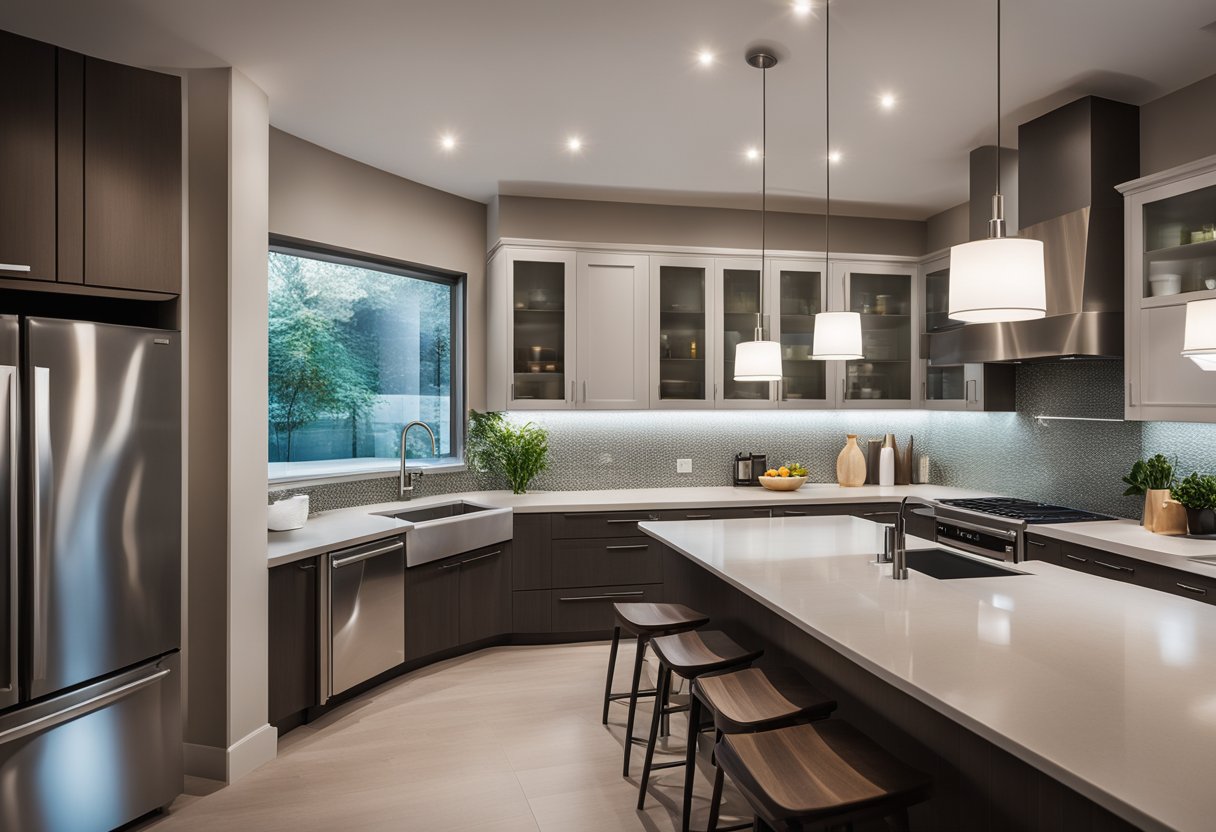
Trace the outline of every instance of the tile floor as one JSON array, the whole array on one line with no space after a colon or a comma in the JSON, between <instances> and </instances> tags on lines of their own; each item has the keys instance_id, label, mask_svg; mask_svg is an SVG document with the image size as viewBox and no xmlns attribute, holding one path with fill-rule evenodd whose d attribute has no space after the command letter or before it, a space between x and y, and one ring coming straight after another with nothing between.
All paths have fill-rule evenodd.
<instances>
[{"instance_id":1,"label":"tile floor","mask_svg":"<svg viewBox=\"0 0 1216 832\"><path fill-rule=\"evenodd\" d=\"M600 725L601 701L608 645L600 644L495 648L436 665L392 681L282 738L277 758L237 783L204 796L184 795L168 814L142 826L140 831L249 830L259 832L351 832L370 830L481 830L485 832L637 830L663 832L679 828L682 768L656 773L645 812L636 811L637 784L644 748L635 748L632 778L620 777L626 706L613 705L608 726ZM710 788L707 757L702 761L693 813L693 828L705 828ZM633 647L621 645L615 687L624 691L632 664ZM682 753L685 724L678 716L672 718L672 749ZM728 784L723 824L743 810ZM649 704L639 707L639 734L649 728Z\"/></svg>"}]
</instances>

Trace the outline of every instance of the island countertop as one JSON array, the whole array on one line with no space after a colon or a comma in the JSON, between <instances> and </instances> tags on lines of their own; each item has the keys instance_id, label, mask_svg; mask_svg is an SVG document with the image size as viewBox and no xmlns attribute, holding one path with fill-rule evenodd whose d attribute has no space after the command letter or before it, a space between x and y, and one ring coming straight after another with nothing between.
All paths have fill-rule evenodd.
<instances>
[{"instance_id":1,"label":"island countertop","mask_svg":"<svg viewBox=\"0 0 1216 832\"><path fill-rule=\"evenodd\" d=\"M908 581L892 581L889 567L872 562L882 543L882 527L856 517L836 517L654 522L640 524L641 529L892 685L1140 827L1148 829L1209 830L1216 808L1211 778L1216 768L1216 607L1098 578L1034 560L1013 566L1025 575L942 581L912 570ZM932 545L909 539L915 549Z\"/></svg>"}]
</instances>

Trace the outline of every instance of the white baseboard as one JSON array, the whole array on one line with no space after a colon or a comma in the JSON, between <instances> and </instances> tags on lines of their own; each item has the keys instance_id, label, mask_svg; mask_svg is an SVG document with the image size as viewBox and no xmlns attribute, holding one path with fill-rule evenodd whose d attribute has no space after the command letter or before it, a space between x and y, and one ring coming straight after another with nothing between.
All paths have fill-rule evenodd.
<instances>
[{"instance_id":1,"label":"white baseboard","mask_svg":"<svg viewBox=\"0 0 1216 832\"><path fill-rule=\"evenodd\" d=\"M231 784L275 757L277 753L277 729L267 723L244 737L228 748L217 747L188 743L184 743L184 769L186 775Z\"/></svg>"}]
</instances>

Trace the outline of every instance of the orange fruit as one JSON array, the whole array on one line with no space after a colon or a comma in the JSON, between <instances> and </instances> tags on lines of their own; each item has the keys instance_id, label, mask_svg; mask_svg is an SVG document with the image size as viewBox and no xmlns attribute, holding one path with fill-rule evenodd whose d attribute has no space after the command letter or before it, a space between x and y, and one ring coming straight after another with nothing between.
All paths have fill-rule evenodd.
<instances>
[{"instance_id":1,"label":"orange fruit","mask_svg":"<svg viewBox=\"0 0 1216 832\"><path fill-rule=\"evenodd\" d=\"M778 476L778 471L775 469L768 469L764 474L764 476L769 477L774 477Z\"/></svg>"},{"instance_id":2,"label":"orange fruit","mask_svg":"<svg viewBox=\"0 0 1216 832\"><path fill-rule=\"evenodd\" d=\"M777 470L777 475L781 477L790 477L790 472L788 468L783 466Z\"/></svg>"}]
</instances>

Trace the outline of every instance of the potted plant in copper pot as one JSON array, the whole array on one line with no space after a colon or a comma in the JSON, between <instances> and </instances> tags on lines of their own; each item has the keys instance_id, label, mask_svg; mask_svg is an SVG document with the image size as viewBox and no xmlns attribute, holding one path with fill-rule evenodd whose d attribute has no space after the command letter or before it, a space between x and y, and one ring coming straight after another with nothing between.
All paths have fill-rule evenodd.
<instances>
[{"instance_id":1,"label":"potted plant in copper pot","mask_svg":"<svg viewBox=\"0 0 1216 832\"><path fill-rule=\"evenodd\" d=\"M1193 473L1174 485L1171 490L1172 497L1183 505L1186 511L1189 532L1193 535L1216 535L1216 476Z\"/></svg>"},{"instance_id":2,"label":"potted plant in copper pot","mask_svg":"<svg viewBox=\"0 0 1216 832\"><path fill-rule=\"evenodd\" d=\"M1160 534L1185 534L1187 526L1184 508L1172 498L1170 490L1174 483L1175 464L1160 453L1148 459L1137 461L1122 481L1128 486L1123 496L1144 495L1145 503L1142 524L1148 531Z\"/></svg>"}]
</instances>

